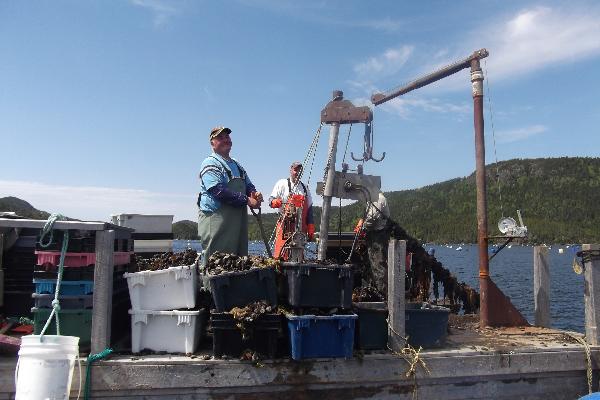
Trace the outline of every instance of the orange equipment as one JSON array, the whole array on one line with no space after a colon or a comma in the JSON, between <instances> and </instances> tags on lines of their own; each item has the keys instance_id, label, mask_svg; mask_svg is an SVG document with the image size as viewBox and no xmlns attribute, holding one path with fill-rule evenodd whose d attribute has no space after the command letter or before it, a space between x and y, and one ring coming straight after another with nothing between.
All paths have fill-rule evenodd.
<instances>
[{"instance_id":1,"label":"orange equipment","mask_svg":"<svg viewBox=\"0 0 600 400\"><path fill-rule=\"evenodd\" d=\"M281 258L287 261L302 262L304 258L304 246L307 240L306 229L307 231L306 218L307 208L305 204L305 195L294 194L290 196L284 206L284 208L278 219L276 227L274 254L275 258Z\"/></svg>"}]
</instances>

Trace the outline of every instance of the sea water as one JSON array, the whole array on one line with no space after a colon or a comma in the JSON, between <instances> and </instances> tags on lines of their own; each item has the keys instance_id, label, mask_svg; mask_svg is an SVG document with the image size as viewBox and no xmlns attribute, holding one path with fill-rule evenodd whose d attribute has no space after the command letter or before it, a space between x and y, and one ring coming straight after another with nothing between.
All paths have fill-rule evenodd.
<instances>
[{"instance_id":1,"label":"sea water","mask_svg":"<svg viewBox=\"0 0 600 400\"><path fill-rule=\"evenodd\" d=\"M584 333L584 301L583 297L584 283L583 275L577 275L572 268L572 263L575 256L574 247L554 245L549 249L550 277L551 327ZM496 284L530 323L534 323L533 272L533 246L524 246L514 245L510 248L506 247L490 261L490 276ZM426 249L435 249L435 257L461 281L466 283L475 289L479 290L478 265L478 245L461 244L452 246L426 245ZM174 240L173 245L174 251L181 251L190 248L201 251L200 241ZM264 255L264 243L252 240L249 244L249 253L253 255ZM316 258L316 245L310 242L307 246L307 258ZM444 292L440 287L440 295ZM455 250L460 246L461 251Z\"/></svg>"}]
</instances>

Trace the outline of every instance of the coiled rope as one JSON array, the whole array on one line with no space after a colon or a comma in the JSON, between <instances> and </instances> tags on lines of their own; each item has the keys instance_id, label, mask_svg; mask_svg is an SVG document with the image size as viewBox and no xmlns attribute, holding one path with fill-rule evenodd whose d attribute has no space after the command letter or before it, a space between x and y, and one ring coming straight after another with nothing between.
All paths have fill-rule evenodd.
<instances>
[{"instance_id":1,"label":"coiled rope","mask_svg":"<svg viewBox=\"0 0 600 400\"><path fill-rule=\"evenodd\" d=\"M43 341L43 337L54 316L56 319L56 335L60 335L60 329L59 316L60 306L59 295L63 272L65 256L68 248L69 234L68 230L63 230L63 240L61 249L58 273L54 299L52 302L52 310L40 334L40 341ZM47 248L53 242L53 229L54 223L58 220L65 220L66 218L60 214L52 214L48 219L42 230L39 243L43 248ZM44 244L44 239L48 234L50 235L48 241Z\"/></svg>"}]
</instances>

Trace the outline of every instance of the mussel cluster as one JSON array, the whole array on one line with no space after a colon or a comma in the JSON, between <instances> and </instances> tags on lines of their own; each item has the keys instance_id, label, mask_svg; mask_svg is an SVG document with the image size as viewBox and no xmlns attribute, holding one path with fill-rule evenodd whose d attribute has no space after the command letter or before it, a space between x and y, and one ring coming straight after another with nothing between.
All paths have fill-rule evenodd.
<instances>
[{"instance_id":1,"label":"mussel cluster","mask_svg":"<svg viewBox=\"0 0 600 400\"><path fill-rule=\"evenodd\" d=\"M236 307L232 308L230 312L235 320L239 322L252 322L258 319L262 315L267 313L271 313L275 312L273 307L267 304L264 300L253 302L244 307Z\"/></svg>"},{"instance_id":2,"label":"mussel cluster","mask_svg":"<svg viewBox=\"0 0 600 400\"><path fill-rule=\"evenodd\" d=\"M242 307L233 307L230 312L236 322L236 326L241 332L244 339L253 335L253 325L263 314L272 313L276 311L273 307L267 304L264 300L260 300Z\"/></svg>"},{"instance_id":3,"label":"mussel cluster","mask_svg":"<svg viewBox=\"0 0 600 400\"><path fill-rule=\"evenodd\" d=\"M152 270L160 270L175 266L188 266L194 264L198 256L196 250L188 249L183 252L179 252L175 253L171 252L161 253L154 256L148 259L143 258L138 256L134 256L134 261L137 271Z\"/></svg>"},{"instance_id":4,"label":"mussel cluster","mask_svg":"<svg viewBox=\"0 0 600 400\"><path fill-rule=\"evenodd\" d=\"M371 286L365 286L359 287L354 289L352 295L352 302L379 302L384 301L384 296L375 287Z\"/></svg>"},{"instance_id":5,"label":"mussel cluster","mask_svg":"<svg viewBox=\"0 0 600 400\"><path fill-rule=\"evenodd\" d=\"M218 252L214 252L208 259L206 267L206 273L213 275L217 275L228 272L236 272L245 271L253 268L278 267L280 264L279 260L257 256L239 256L232 254Z\"/></svg>"}]
</instances>

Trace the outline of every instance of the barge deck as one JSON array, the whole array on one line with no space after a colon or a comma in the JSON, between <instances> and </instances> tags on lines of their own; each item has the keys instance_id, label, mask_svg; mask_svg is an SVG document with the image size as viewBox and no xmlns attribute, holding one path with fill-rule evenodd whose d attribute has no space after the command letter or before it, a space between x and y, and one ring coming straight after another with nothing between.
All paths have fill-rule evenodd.
<instances>
[{"instance_id":1,"label":"barge deck","mask_svg":"<svg viewBox=\"0 0 600 400\"><path fill-rule=\"evenodd\" d=\"M581 344L582 334L537 327L499 328L480 329L474 322L459 319L451 322L450 334L444 347L420 351L414 374L410 374L411 362L417 361L414 356L393 354L387 351L358 354L352 359L318 359L301 361L281 360L267 360L259 363L248 361L208 359L208 352L191 356L175 355L115 355L92 366L91 394L93 398L104 399L282 399L411 399L415 398L428 399L575 399L588 393L588 368L592 369L593 390L598 390L598 370L600 363L600 347ZM14 395L14 372L17 358L0 358L0 399L11 399ZM76 367L72 388L72 397L76 398L79 379ZM590 365L586 354L590 355Z\"/></svg>"}]
</instances>

